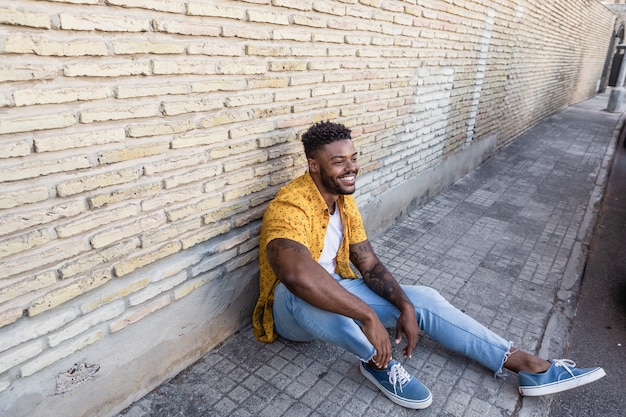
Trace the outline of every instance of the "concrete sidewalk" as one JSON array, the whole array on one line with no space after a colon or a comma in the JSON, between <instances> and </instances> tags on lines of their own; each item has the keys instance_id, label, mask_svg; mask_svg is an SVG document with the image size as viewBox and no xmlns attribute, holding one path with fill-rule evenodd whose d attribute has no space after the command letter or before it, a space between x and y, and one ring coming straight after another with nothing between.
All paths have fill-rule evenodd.
<instances>
[{"instance_id":1,"label":"concrete sidewalk","mask_svg":"<svg viewBox=\"0 0 626 417\"><path fill-rule=\"evenodd\" d=\"M440 291L452 303L523 349L550 358L563 356L575 307L588 244L622 121L622 113L605 113L609 94L602 94L547 118L466 177L402 219L372 241L376 251L401 283L428 285ZM320 416L358 417L388 415L453 416L545 416L551 397L523 398L518 395L516 374L495 379L492 372L465 358L444 349L423 336L410 360L402 360L404 366L432 390L434 401L428 409L418 411L408 410L392 403L359 373L357 359L343 350L321 343L294 343L280 339L269 345L256 342L250 324L169 382L163 384L120 414L127 417L155 416L264 416L271 417ZM597 363L578 365L610 367L599 354ZM402 358L397 346L394 357Z\"/></svg>"}]
</instances>

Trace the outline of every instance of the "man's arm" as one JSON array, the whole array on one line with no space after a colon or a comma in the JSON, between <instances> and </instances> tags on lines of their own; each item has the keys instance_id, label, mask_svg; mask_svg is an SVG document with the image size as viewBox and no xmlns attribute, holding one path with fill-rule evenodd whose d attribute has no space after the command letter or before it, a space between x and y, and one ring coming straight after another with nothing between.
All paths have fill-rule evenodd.
<instances>
[{"instance_id":1,"label":"man's arm","mask_svg":"<svg viewBox=\"0 0 626 417\"><path fill-rule=\"evenodd\" d=\"M400 343L403 332L407 337L407 346L403 349L405 356L410 357L419 337L419 329L416 318L414 306L393 276L377 257L369 241L366 241L350 245L350 259L360 272L366 284L375 292L398 308L400 312L400 316L397 322L396 329L396 344Z\"/></svg>"},{"instance_id":2,"label":"man's arm","mask_svg":"<svg viewBox=\"0 0 626 417\"><path fill-rule=\"evenodd\" d=\"M386 367L391 357L391 347L387 332L375 313L366 303L346 290L321 266L313 259L308 249L300 243L288 239L280 238L270 241L266 248L268 260L277 278L295 295L312 305L324 310L352 318L361 322L363 332L376 350L373 360L379 367Z\"/></svg>"}]
</instances>

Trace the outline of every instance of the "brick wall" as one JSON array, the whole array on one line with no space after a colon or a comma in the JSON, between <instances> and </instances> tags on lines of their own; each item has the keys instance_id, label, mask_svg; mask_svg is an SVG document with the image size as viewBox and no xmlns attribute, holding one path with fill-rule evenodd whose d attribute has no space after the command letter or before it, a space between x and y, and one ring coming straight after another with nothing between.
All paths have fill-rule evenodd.
<instances>
[{"instance_id":1,"label":"brick wall","mask_svg":"<svg viewBox=\"0 0 626 417\"><path fill-rule=\"evenodd\" d=\"M357 198L365 209L382 191L395 189L490 137L500 149L550 113L596 94L616 16L596 0L205 0L0 0L0 410L25 413L55 404L55 377L82 361L100 365L100 371L90 380L100 405L91 415L104 415L180 369L235 331L248 318L255 295L258 224L266 205L280 186L304 171L304 160L297 136L313 122L330 119L351 127L363 167ZM172 342L160 366L154 365L127 387L103 393L97 379L113 381L124 366L141 368L137 358L155 358L154 349L167 345ZM67 406L74 393L86 393L90 384L77 384L61 398ZM125 346L128 361L111 360L110 349ZM187 336L184 347L174 341Z\"/></svg>"}]
</instances>

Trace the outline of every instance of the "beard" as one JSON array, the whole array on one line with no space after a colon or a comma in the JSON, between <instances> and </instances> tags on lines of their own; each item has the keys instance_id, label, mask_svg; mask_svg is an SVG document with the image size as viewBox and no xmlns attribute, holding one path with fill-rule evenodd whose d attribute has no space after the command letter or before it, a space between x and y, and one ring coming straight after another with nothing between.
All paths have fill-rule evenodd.
<instances>
[{"instance_id":1,"label":"beard","mask_svg":"<svg viewBox=\"0 0 626 417\"><path fill-rule=\"evenodd\" d=\"M322 170L320 173L320 178L323 185L328 191L334 194L341 195L349 195L354 193L356 189L355 185L350 186L346 186L336 179L328 175ZM344 175L353 175L356 177L357 173L358 172L354 171Z\"/></svg>"}]
</instances>

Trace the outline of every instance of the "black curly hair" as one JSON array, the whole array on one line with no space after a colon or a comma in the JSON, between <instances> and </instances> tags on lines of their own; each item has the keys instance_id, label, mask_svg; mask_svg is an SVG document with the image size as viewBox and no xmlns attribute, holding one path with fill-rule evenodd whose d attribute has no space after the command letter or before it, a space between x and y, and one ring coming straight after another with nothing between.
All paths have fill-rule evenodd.
<instances>
[{"instance_id":1,"label":"black curly hair","mask_svg":"<svg viewBox=\"0 0 626 417\"><path fill-rule=\"evenodd\" d=\"M343 124L333 123L329 121L324 121L312 125L302 136L302 140L306 157L309 158L313 157L316 152L326 145L339 140L351 139L351 130L344 126Z\"/></svg>"}]
</instances>

